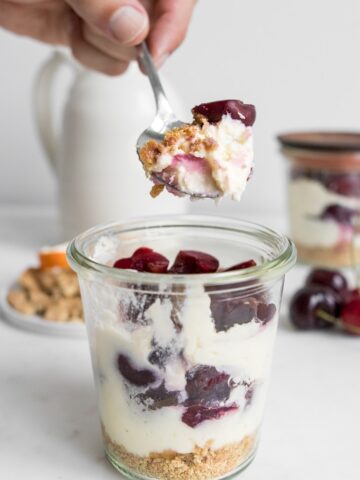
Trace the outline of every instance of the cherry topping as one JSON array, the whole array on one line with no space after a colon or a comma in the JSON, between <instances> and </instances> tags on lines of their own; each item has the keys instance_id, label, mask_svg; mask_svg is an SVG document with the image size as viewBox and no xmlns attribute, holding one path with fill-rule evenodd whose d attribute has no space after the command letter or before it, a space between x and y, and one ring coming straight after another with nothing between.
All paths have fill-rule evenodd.
<instances>
[{"instance_id":1,"label":"cherry topping","mask_svg":"<svg viewBox=\"0 0 360 480\"><path fill-rule=\"evenodd\" d=\"M246 104L239 100L225 100L221 101L217 101L208 103L204 103L194 107L192 111L195 117L196 114L205 116L210 123L216 123L220 121L224 115L229 114L233 119L242 121L247 126L251 126L254 124L256 116L256 111L254 105Z\"/></svg>"},{"instance_id":2,"label":"cherry topping","mask_svg":"<svg viewBox=\"0 0 360 480\"><path fill-rule=\"evenodd\" d=\"M226 272L240 270L248 268L254 267L258 264L253 259L249 259L251 260L248 260L230 267L225 270Z\"/></svg>"},{"instance_id":3,"label":"cherry topping","mask_svg":"<svg viewBox=\"0 0 360 480\"><path fill-rule=\"evenodd\" d=\"M128 257L130 258L125 258L117 260L114 264L113 267L121 269L133 269L133 261L132 257Z\"/></svg>"},{"instance_id":4,"label":"cherry topping","mask_svg":"<svg viewBox=\"0 0 360 480\"><path fill-rule=\"evenodd\" d=\"M149 248L141 247L135 251L131 257L120 259L115 262L113 266L120 269L132 269L140 272L163 273L167 272L169 262L167 258Z\"/></svg>"},{"instance_id":5,"label":"cherry topping","mask_svg":"<svg viewBox=\"0 0 360 480\"><path fill-rule=\"evenodd\" d=\"M201 405L197 405L189 407L185 411L182 416L182 421L188 426L193 428L203 422L207 420L212 420L221 418L224 415L229 412L237 410L238 408L236 404L232 404L232 405L220 407L209 407Z\"/></svg>"},{"instance_id":6,"label":"cherry topping","mask_svg":"<svg viewBox=\"0 0 360 480\"><path fill-rule=\"evenodd\" d=\"M330 219L342 224L351 225L356 214L356 211L350 208L338 205L329 205L324 211L319 218L327 220Z\"/></svg>"},{"instance_id":7,"label":"cherry topping","mask_svg":"<svg viewBox=\"0 0 360 480\"><path fill-rule=\"evenodd\" d=\"M156 376L154 372L150 370L145 369L139 370L132 366L129 360L125 355L119 353L117 360L117 365L120 372L126 380L134 385L139 386L146 386L152 384L156 380Z\"/></svg>"},{"instance_id":8,"label":"cherry topping","mask_svg":"<svg viewBox=\"0 0 360 480\"><path fill-rule=\"evenodd\" d=\"M213 273L217 271L219 266L219 262L216 258L211 255L202 252L189 250L181 250L178 254L173 265L169 271L170 273L183 274L208 273Z\"/></svg>"},{"instance_id":9,"label":"cherry topping","mask_svg":"<svg viewBox=\"0 0 360 480\"><path fill-rule=\"evenodd\" d=\"M214 366L200 365L193 368L186 373L186 390L188 397L185 404L189 406L196 404L206 404L213 403L217 404L226 401L229 397L231 389L230 386L230 376L224 372L219 372Z\"/></svg>"},{"instance_id":10,"label":"cherry topping","mask_svg":"<svg viewBox=\"0 0 360 480\"><path fill-rule=\"evenodd\" d=\"M316 269L311 271L306 280L306 285L309 286L315 285L328 287L335 292L342 296L347 292L348 288L348 284L346 279L340 272L335 270L321 269Z\"/></svg>"},{"instance_id":11,"label":"cherry topping","mask_svg":"<svg viewBox=\"0 0 360 480\"><path fill-rule=\"evenodd\" d=\"M290 318L293 324L299 329L305 330L315 328L321 329L326 328L331 328L334 324L321 318L321 311L334 317L337 315L337 300L334 291L327 287L314 285L308 285L296 292L290 303Z\"/></svg>"}]
</instances>

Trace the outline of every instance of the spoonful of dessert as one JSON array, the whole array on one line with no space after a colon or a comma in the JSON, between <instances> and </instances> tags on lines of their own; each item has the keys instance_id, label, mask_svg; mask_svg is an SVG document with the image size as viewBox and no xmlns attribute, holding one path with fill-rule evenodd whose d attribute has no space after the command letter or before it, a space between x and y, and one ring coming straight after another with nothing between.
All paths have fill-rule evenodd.
<instances>
[{"instance_id":1,"label":"spoonful of dessert","mask_svg":"<svg viewBox=\"0 0 360 480\"><path fill-rule=\"evenodd\" d=\"M238 100L226 100L200 104L192 109L193 123L182 122L175 115L166 96L157 72L144 41L139 47L139 58L144 70L149 78L155 98L157 113L151 125L140 136L137 142L137 151L146 174L154 184L151 194L154 198L165 188L171 193L178 196L189 196L194 199L205 198L217 199L226 195L235 200L239 200L251 175L253 167L253 154L252 127L256 115L254 106Z\"/></svg>"}]
</instances>

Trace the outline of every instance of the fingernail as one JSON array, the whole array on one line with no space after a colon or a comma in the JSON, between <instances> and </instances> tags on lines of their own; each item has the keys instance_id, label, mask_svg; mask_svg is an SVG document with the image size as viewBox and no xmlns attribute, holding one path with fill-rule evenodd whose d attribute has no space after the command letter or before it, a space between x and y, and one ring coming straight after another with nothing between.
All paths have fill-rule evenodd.
<instances>
[{"instance_id":1,"label":"fingernail","mask_svg":"<svg viewBox=\"0 0 360 480\"><path fill-rule=\"evenodd\" d=\"M111 32L116 39L124 43L129 43L136 37L146 28L148 20L146 14L138 10L131 6L124 6L117 9L110 19L109 27Z\"/></svg>"}]
</instances>

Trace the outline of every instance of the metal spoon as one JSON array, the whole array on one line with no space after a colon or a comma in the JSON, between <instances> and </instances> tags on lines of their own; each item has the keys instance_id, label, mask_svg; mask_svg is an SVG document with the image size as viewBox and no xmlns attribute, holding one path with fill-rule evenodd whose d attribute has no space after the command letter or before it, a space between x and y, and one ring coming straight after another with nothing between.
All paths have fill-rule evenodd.
<instances>
[{"instance_id":1,"label":"metal spoon","mask_svg":"<svg viewBox=\"0 0 360 480\"><path fill-rule=\"evenodd\" d=\"M185 122L179 120L174 113L166 96L157 71L147 47L146 43L142 42L139 46L139 59L149 79L154 94L156 106L156 114L149 128L143 131L138 139L136 147L139 156L140 149L150 140L155 140L160 143L163 139L166 131L182 126ZM154 173L152 174L156 181L183 195L189 195L194 198L216 198L220 195L216 193L193 193L180 190L176 184L168 183L165 181L161 174Z\"/></svg>"}]
</instances>

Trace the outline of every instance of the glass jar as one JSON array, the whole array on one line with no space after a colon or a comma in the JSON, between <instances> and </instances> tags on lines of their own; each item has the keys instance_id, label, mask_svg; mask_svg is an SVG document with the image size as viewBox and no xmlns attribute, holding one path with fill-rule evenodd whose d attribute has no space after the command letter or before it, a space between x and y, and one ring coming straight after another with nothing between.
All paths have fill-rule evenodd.
<instances>
[{"instance_id":1,"label":"glass jar","mask_svg":"<svg viewBox=\"0 0 360 480\"><path fill-rule=\"evenodd\" d=\"M97 227L77 237L68 248L68 259L78 273L90 346L106 455L114 467L130 479L213 479L228 478L246 467L254 456L258 442L285 274L296 260L295 248L288 238L262 226L226 218L192 216L150 218L130 223ZM156 274L113 268L114 261L131 255L139 247L151 248L164 255L172 262L180 250L194 250L208 253L218 258L222 271L210 274ZM224 269L250 259L255 260L256 266L228 271Z\"/></svg>"},{"instance_id":2,"label":"glass jar","mask_svg":"<svg viewBox=\"0 0 360 480\"><path fill-rule=\"evenodd\" d=\"M288 189L289 195L288 209L291 235L297 247L299 260L311 264L330 267L346 267L360 259L360 244L354 236L355 221L358 215L360 207L360 133L320 133L314 132L302 133L281 134L278 138L282 147L282 152L289 161Z\"/></svg>"}]
</instances>

